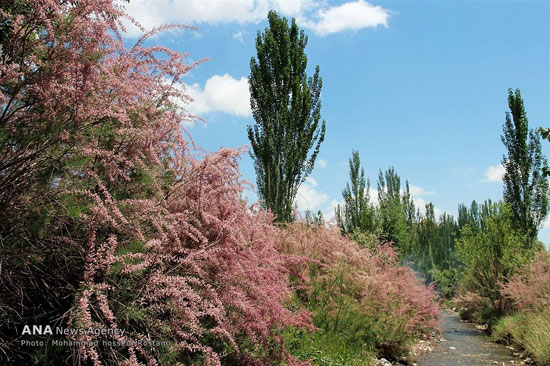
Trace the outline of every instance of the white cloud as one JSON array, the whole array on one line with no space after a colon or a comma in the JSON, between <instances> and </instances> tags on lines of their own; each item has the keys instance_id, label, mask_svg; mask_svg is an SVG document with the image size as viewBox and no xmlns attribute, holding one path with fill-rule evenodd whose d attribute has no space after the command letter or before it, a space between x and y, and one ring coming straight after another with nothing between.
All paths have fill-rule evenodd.
<instances>
[{"instance_id":1,"label":"white cloud","mask_svg":"<svg viewBox=\"0 0 550 366\"><path fill-rule=\"evenodd\" d=\"M319 10L316 15L317 20L299 18L300 24L305 27L313 29L318 34L323 36L344 31L354 31L366 28L374 28L380 25L388 28L388 20L390 12L382 7L373 5L363 0L356 0L358 1L348 2L341 5Z\"/></svg>"},{"instance_id":2,"label":"white cloud","mask_svg":"<svg viewBox=\"0 0 550 366\"><path fill-rule=\"evenodd\" d=\"M327 165L327 161L323 159L319 159L318 161L317 159L318 166L321 168L325 168Z\"/></svg>"},{"instance_id":3,"label":"white cloud","mask_svg":"<svg viewBox=\"0 0 550 366\"><path fill-rule=\"evenodd\" d=\"M128 14L135 18L146 30L165 24L225 23L236 22L241 24L251 22L257 22L264 19L269 9L268 1L242 0L223 1L217 0L132 0L129 4L125 4ZM134 37L138 36L142 33L135 26L127 25L129 36Z\"/></svg>"},{"instance_id":4,"label":"white cloud","mask_svg":"<svg viewBox=\"0 0 550 366\"><path fill-rule=\"evenodd\" d=\"M411 184L409 187L409 189L411 196L429 196L435 194L435 191L431 190L426 190L422 187L416 186Z\"/></svg>"},{"instance_id":5,"label":"white cloud","mask_svg":"<svg viewBox=\"0 0 550 366\"><path fill-rule=\"evenodd\" d=\"M299 211L304 212L307 210L311 210L312 211L316 210L324 203L329 199L329 195L317 191L316 188L318 185L317 181L313 178L307 177L305 181L299 188L296 197L295 202Z\"/></svg>"},{"instance_id":6,"label":"white cloud","mask_svg":"<svg viewBox=\"0 0 550 366\"><path fill-rule=\"evenodd\" d=\"M166 24L235 23L241 24L256 23L266 19L268 11L272 9L287 17L295 17L300 25L312 29L321 36L347 30L355 30L382 25L386 27L390 11L379 6L375 6L363 0L348 2L338 6L329 7L326 1L320 0L169 0L133 0L128 4L124 4L129 15L134 18L147 30ZM143 32L126 20L127 35L131 37L138 37Z\"/></svg>"},{"instance_id":7,"label":"white cloud","mask_svg":"<svg viewBox=\"0 0 550 366\"><path fill-rule=\"evenodd\" d=\"M272 0L271 3L271 8L276 10L281 13L288 16L297 16L301 14L305 11L312 8L316 7L317 5L314 0Z\"/></svg>"},{"instance_id":8,"label":"white cloud","mask_svg":"<svg viewBox=\"0 0 550 366\"><path fill-rule=\"evenodd\" d=\"M249 87L247 77L242 77L238 80L226 73L223 76L215 75L208 79L203 89L199 84L193 84L187 87L188 94L193 98L193 102L189 103L187 108L191 113L199 115L217 111L226 113L237 116L246 117L251 116Z\"/></svg>"},{"instance_id":9,"label":"white cloud","mask_svg":"<svg viewBox=\"0 0 550 366\"><path fill-rule=\"evenodd\" d=\"M242 31L238 31L240 32L235 33L232 35L233 39L235 39L242 43L244 43L244 39L243 36L248 32Z\"/></svg>"},{"instance_id":10,"label":"white cloud","mask_svg":"<svg viewBox=\"0 0 550 366\"><path fill-rule=\"evenodd\" d=\"M491 165L486 171L485 174L486 178L481 181L484 182L502 182L503 177L505 172L505 169L501 164L496 166Z\"/></svg>"}]
</instances>

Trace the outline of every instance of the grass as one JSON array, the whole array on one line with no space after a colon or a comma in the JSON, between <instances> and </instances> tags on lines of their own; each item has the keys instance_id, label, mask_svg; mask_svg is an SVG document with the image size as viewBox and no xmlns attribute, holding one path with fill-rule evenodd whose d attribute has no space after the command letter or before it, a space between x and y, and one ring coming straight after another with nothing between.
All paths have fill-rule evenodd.
<instances>
[{"instance_id":1,"label":"grass","mask_svg":"<svg viewBox=\"0 0 550 366\"><path fill-rule=\"evenodd\" d=\"M313 365L324 366L374 366L374 361L376 356L376 352L370 351L372 347L365 345L351 344L341 333L327 332L321 329L315 332L310 332L299 330L294 330L287 333L286 340L289 351L295 356L302 360L310 359Z\"/></svg>"},{"instance_id":2,"label":"grass","mask_svg":"<svg viewBox=\"0 0 550 366\"><path fill-rule=\"evenodd\" d=\"M498 339L518 344L523 348L536 360L539 365L546 366L550 366L550 310L545 310L540 312L518 312L510 316L504 317L497 322L493 330L493 335Z\"/></svg>"}]
</instances>

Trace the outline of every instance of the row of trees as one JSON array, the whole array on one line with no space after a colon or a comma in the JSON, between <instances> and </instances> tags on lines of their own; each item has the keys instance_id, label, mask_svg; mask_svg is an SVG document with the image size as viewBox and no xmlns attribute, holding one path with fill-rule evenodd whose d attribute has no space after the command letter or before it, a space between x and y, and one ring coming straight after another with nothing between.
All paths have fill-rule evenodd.
<instances>
[{"instance_id":1,"label":"row of trees","mask_svg":"<svg viewBox=\"0 0 550 366\"><path fill-rule=\"evenodd\" d=\"M540 140L536 133L528 128L527 118L519 90L510 90L508 97L509 107L501 138L507 150L502 162L505 169L503 203L494 204L489 201L481 205L474 201L469 207L459 204L457 219L447 213L436 218L433 203L426 204L423 215L412 200L408 181L402 186L400 177L392 167L379 173L377 183L378 206L371 202L370 181L366 179L358 151L353 151L349 162L350 180L343 192L344 204L336 209L337 222L343 234L350 234L357 240L374 245L373 235L382 240L394 243L401 254L401 258L423 274L427 282L436 280L441 291L448 296L453 294L463 266L471 269L480 266L469 260L472 241L488 250L475 235L487 231L491 227L481 224L496 216L510 223L509 227L523 243L522 248L526 251L532 250L536 242L537 232L548 212L548 196L547 163L541 152ZM269 29L259 34L256 41L257 59L252 58L250 80L251 104L256 124L247 128L257 175L258 192L265 208L275 213L277 222L294 221L294 200L299 186L311 172L325 133L325 122L320 123L320 93L322 85L318 65L312 78L306 76L307 58L304 51L308 39L292 20L291 26L274 12L269 13ZM498 247L509 247L508 242L504 241ZM322 223L322 217L318 216L313 219ZM508 278L505 270L499 277ZM495 261L503 259L501 253ZM492 284L487 286L495 288L494 278ZM311 220L311 212L305 215Z\"/></svg>"},{"instance_id":2,"label":"row of trees","mask_svg":"<svg viewBox=\"0 0 550 366\"><path fill-rule=\"evenodd\" d=\"M519 90L510 90L508 97L510 112L506 112L506 119L503 129L502 140L507 150L502 162L505 169L503 201L498 203L487 201L482 204L473 201L470 206L459 204L457 219L445 213L436 218L432 202L425 205L425 214L420 214L411 197L408 181L402 186L400 177L393 168L379 172L377 184L378 204L374 205L370 198L370 184L360 163L359 152L353 151L349 162L350 180L342 194L345 203L336 209L336 218L342 232L360 238L360 234L370 233L384 240L393 242L400 252L402 259L422 273L428 282L436 280L441 291L451 296L464 266L467 270L466 275L473 282L480 282L477 287L497 305L499 299L498 282L509 277L526 256L537 246L537 232L548 212L548 200L549 188L548 181L543 172L549 167L541 151L540 139L533 130L529 130L527 118ZM482 273L490 271L490 278L483 278Z\"/></svg>"},{"instance_id":3,"label":"row of trees","mask_svg":"<svg viewBox=\"0 0 550 366\"><path fill-rule=\"evenodd\" d=\"M359 153L354 151L350 160L350 180L343 192L344 203L336 208L336 217L338 225L344 234L350 234L352 238L366 243L365 234L373 235L382 240L392 242L399 252L403 261L408 262L416 269L423 273L428 283L439 277L441 271L448 271L456 267L457 260L456 256L455 243L459 230L459 226L454 218L446 213L437 219L433 203L426 203L424 215L415 205L412 198L408 181L402 186L400 177L392 167L383 172L379 172L377 184L377 205L370 201L370 181L365 179L364 169L360 165Z\"/></svg>"},{"instance_id":4,"label":"row of trees","mask_svg":"<svg viewBox=\"0 0 550 366\"><path fill-rule=\"evenodd\" d=\"M377 183L377 206L371 202L370 181L366 179L358 151L353 151L349 161L350 179L342 193L344 203L336 209L336 219L342 232L367 245L374 246L378 239L394 243L400 253L401 259L423 274L427 282L437 281L439 289L447 296L453 295L459 280L469 278L471 287L488 296L496 308L500 303L498 283L508 278L524 257L534 249L538 230L548 212L548 168L546 160L542 154L539 136L529 127L520 91L509 90L508 101L509 107L501 138L507 152L502 161L505 172L503 201L498 203L487 201L482 204L473 201L469 208L460 203L457 218L447 214L436 217L433 204L426 204L423 215L413 202L408 181L403 186L400 177L392 167L379 173ZM247 128L257 177L258 192L265 208L275 213L277 222L289 222L294 220L294 200L299 186L311 172L325 133L325 123L320 121L320 93L322 85L318 65L310 78L306 76L307 59L305 52L307 38L293 20L290 25L274 12L269 12L269 27L264 33L258 32L256 42L257 58L252 58L250 79L251 105L256 124ZM312 217L308 211L305 218L322 223L322 216ZM491 267L489 279L475 274L483 272ZM507 233L495 232L496 228ZM515 247L519 239L521 246Z\"/></svg>"}]
</instances>

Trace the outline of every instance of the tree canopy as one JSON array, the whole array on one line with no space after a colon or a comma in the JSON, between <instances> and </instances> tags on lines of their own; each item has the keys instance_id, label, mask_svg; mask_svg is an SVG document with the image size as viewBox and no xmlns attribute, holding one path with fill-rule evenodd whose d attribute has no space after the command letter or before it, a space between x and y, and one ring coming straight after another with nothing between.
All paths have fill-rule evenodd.
<instances>
[{"instance_id":1,"label":"tree canopy","mask_svg":"<svg viewBox=\"0 0 550 366\"><path fill-rule=\"evenodd\" d=\"M256 42L257 58L251 58L249 82L252 112L256 123L248 128L248 135L251 145L251 153L256 171L258 192L266 207L274 212L278 221L293 221L293 205L299 186L311 172L325 135L325 122L321 120L321 105L320 96L322 84L318 65L312 77L306 75L307 59L305 52L307 37L298 27L293 19L290 26L285 18L280 18L274 10L268 14L269 26L264 32L258 32Z\"/></svg>"},{"instance_id":2,"label":"tree canopy","mask_svg":"<svg viewBox=\"0 0 550 366\"><path fill-rule=\"evenodd\" d=\"M502 163L505 169L504 180L504 200L511 205L514 225L526 236L526 247L532 246L541 224L548 213L548 201L549 187L548 178L544 175L543 171L548 169L547 159L541 153L540 137L529 127L526 113L519 89L514 90L508 89L508 104L511 112L506 112L506 120L503 126L503 134L501 138L507 150L507 154L503 156Z\"/></svg>"}]
</instances>

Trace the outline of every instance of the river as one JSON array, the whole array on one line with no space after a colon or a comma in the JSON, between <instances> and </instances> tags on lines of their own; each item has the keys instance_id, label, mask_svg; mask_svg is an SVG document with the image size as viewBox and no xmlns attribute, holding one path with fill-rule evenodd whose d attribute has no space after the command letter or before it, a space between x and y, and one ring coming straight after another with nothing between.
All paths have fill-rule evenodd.
<instances>
[{"instance_id":1,"label":"river","mask_svg":"<svg viewBox=\"0 0 550 366\"><path fill-rule=\"evenodd\" d=\"M495 365L503 366L519 365L522 360L512 357L511 352L502 345L491 342L486 332L476 329L474 325L467 323L461 323L457 314L445 311L441 315L442 319L441 328L443 341L438 341L435 350L419 357L417 364L419 366L455 366L468 365L483 366Z\"/></svg>"}]
</instances>

